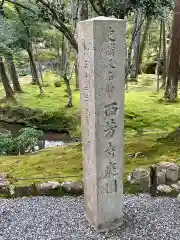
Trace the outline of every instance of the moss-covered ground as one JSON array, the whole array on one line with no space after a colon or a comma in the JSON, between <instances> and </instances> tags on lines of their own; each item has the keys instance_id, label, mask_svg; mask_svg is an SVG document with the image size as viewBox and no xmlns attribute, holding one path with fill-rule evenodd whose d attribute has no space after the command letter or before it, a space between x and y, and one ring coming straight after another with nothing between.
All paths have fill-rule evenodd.
<instances>
[{"instance_id":1,"label":"moss-covered ground","mask_svg":"<svg viewBox=\"0 0 180 240\"><path fill-rule=\"evenodd\" d=\"M155 77L151 75L145 75L140 78L138 84L130 85L129 90L125 95L125 168L124 172L125 179L132 170L137 167L147 167L152 164L161 161L171 161L180 162L180 147L178 139L174 140L159 141L158 139L168 135L168 133L174 131L180 124L180 103L168 103L161 100L163 92L155 93ZM49 180L57 180L56 177L60 177L59 181L70 180L81 180L83 172L81 144L74 144L67 147L55 148L44 150L37 153L20 156L0 156L0 172L7 172L10 178L30 178L49 177ZM71 116L75 116L79 111L79 92L73 89L74 103L74 107L70 109L64 109L67 99L65 96L65 87L60 88L56 88L52 85L44 89L46 93L41 97L37 97L38 93L37 86L32 86L28 84L23 86L25 93L16 96L18 104L24 107L29 107L33 109L40 109L49 113L64 111ZM125 184L125 191L132 192L136 192L135 188ZM37 182L37 180L29 181L19 181L15 184L23 184L27 185L33 182ZM13 103L7 103L13 107L19 107L11 105Z\"/></svg>"}]
</instances>

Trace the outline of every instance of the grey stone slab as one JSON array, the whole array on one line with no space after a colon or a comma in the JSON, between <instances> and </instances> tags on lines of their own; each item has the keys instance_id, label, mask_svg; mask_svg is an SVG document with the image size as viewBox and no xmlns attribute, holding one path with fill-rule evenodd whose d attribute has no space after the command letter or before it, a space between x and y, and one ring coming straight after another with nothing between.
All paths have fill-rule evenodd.
<instances>
[{"instance_id":1,"label":"grey stone slab","mask_svg":"<svg viewBox=\"0 0 180 240\"><path fill-rule=\"evenodd\" d=\"M123 189L124 147L124 96L125 62L125 46L126 24L125 20L120 20L113 18L98 17L78 23L79 71L82 117L82 133L83 145L84 167L84 187L85 209L85 214L94 227L99 231L103 231L109 229L122 225L123 221Z\"/></svg>"}]
</instances>

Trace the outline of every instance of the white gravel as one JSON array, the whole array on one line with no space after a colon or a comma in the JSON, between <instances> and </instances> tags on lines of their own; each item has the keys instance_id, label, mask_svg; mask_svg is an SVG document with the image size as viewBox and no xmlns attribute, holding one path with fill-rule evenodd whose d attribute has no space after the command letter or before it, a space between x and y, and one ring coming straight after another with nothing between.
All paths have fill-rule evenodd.
<instances>
[{"instance_id":1,"label":"white gravel","mask_svg":"<svg viewBox=\"0 0 180 240\"><path fill-rule=\"evenodd\" d=\"M167 198L158 198L154 199L146 195L141 195L137 196L133 195L125 196L124 221L124 226L116 230L106 234L97 234L85 219L83 212L83 197L64 197L60 198L48 197L38 197L18 199L9 200L5 199L0 199L0 240L82 240L101 240L105 239L114 240L165 240L180 240L180 203L177 199Z\"/></svg>"}]
</instances>

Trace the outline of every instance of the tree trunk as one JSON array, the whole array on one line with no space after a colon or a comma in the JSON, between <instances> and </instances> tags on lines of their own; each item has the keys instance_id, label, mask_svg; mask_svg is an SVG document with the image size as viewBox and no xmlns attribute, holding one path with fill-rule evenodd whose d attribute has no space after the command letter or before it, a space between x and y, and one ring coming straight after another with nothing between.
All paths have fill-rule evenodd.
<instances>
[{"instance_id":1,"label":"tree trunk","mask_svg":"<svg viewBox=\"0 0 180 240\"><path fill-rule=\"evenodd\" d=\"M171 83L169 78L167 76L167 79L165 87L164 97L167 98L168 98L169 94L170 88ZM166 65L167 66L169 67L170 58L171 48L171 41L168 49L168 51ZM167 68L166 77L168 74L168 70Z\"/></svg>"},{"instance_id":2,"label":"tree trunk","mask_svg":"<svg viewBox=\"0 0 180 240\"><path fill-rule=\"evenodd\" d=\"M141 19L140 20L141 16L137 13L134 24L134 28L137 29L134 31L137 31L137 34L135 38L134 45L133 63L133 65L131 73L131 78L135 80L137 80L137 79L139 72L139 64L140 44L141 30L141 26L139 29L139 24L137 23L140 23Z\"/></svg>"},{"instance_id":3,"label":"tree trunk","mask_svg":"<svg viewBox=\"0 0 180 240\"><path fill-rule=\"evenodd\" d=\"M139 63L141 66L143 59L143 57L146 45L148 37L148 34L151 23L152 18L150 17L148 17L146 21L146 22L143 35L142 38L140 49L140 52Z\"/></svg>"},{"instance_id":4,"label":"tree trunk","mask_svg":"<svg viewBox=\"0 0 180 240\"><path fill-rule=\"evenodd\" d=\"M88 0L81 0L81 4L80 11L79 16L80 14L80 19L81 21L86 20L87 20L89 16L88 15Z\"/></svg>"},{"instance_id":5,"label":"tree trunk","mask_svg":"<svg viewBox=\"0 0 180 240\"><path fill-rule=\"evenodd\" d=\"M40 91L40 95L44 93L43 92L42 87L39 81L37 70L33 55L32 51L29 47L27 50L29 57L30 63L32 74L32 84L37 84L39 88Z\"/></svg>"},{"instance_id":6,"label":"tree trunk","mask_svg":"<svg viewBox=\"0 0 180 240\"><path fill-rule=\"evenodd\" d=\"M165 91L166 95L166 96L169 100L174 101L176 100L178 93L178 84L179 66L179 61L180 55L179 57L180 47L180 30L179 26L180 22L180 15L178 14L180 11L180 0L176 0L176 5L173 19L172 32L172 39L170 53L170 58L168 72L168 80L170 84L166 87L170 87Z\"/></svg>"},{"instance_id":7,"label":"tree trunk","mask_svg":"<svg viewBox=\"0 0 180 240\"><path fill-rule=\"evenodd\" d=\"M162 42L162 38L163 24L163 20L161 20L160 29L159 45L158 53L157 62L157 69L156 67L157 71L157 82L156 91L159 92L160 86L160 74L159 69L160 71L161 58L161 54Z\"/></svg>"},{"instance_id":8,"label":"tree trunk","mask_svg":"<svg viewBox=\"0 0 180 240\"><path fill-rule=\"evenodd\" d=\"M41 77L41 82L44 83L43 74L43 72L41 64L38 59L37 61L39 69L40 79Z\"/></svg>"},{"instance_id":9,"label":"tree trunk","mask_svg":"<svg viewBox=\"0 0 180 240\"><path fill-rule=\"evenodd\" d=\"M9 80L6 73L4 63L2 57L0 57L0 73L2 80L3 85L5 92L7 98L11 98L14 99L13 95L13 91L10 85Z\"/></svg>"},{"instance_id":10,"label":"tree trunk","mask_svg":"<svg viewBox=\"0 0 180 240\"><path fill-rule=\"evenodd\" d=\"M36 61L38 65L39 73L41 80L42 83L44 83L43 74L43 72L41 64L38 58L38 51L36 43L35 44L36 57Z\"/></svg>"},{"instance_id":11,"label":"tree trunk","mask_svg":"<svg viewBox=\"0 0 180 240\"><path fill-rule=\"evenodd\" d=\"M33 55L32 51L29 47L27 50L27 51L29 58L30 62L30 66L32 75L32 84L37 84L38 80L38 74L36 66Z\"/></svg>"},{"instance_id":12,"label":"tree trunk","mask_svg":"<svg viewBox=\"0 0 180 240\"><path fill-rule=\"evenodd\" d=\"M142 18L141 20L138 24L137 28L134 27L132 33L131 41L129 47L127 51L126 60L125 75L125 89L129 88L128 87L128 77L131 71L132 55L132 50L134 42L138 32L142 25L144 20ZM138 14L137 12L136 14Z\"/></svg>"},{"instance_id":13,"label":"tree trunk","mask_svg":"<svg viewBox=\"0 0 180 240\"><path fill-rule=\"evenodd\" d=\"M18 77L14 63L13 59L13 55L11 54L9 54L5 56L8 67L9 72L11 80L13 85L14 91L18 92L22 92L22 90L19 82Z\"/></svg>"},{"instance_id":14,"label":"tree trunk","mask_svg":"<svg viewBox=\"0 0 180 240\"><path fill-rule=\"evenodd\" d=\"M78 56L76 56L74 67L75 67L75 71L76 85L76 90L79 90L79 82L78 69Z\"/></svg>"},{"instance_id":15,"label":"tree trunk","mask_svg":"<svg viewBox=\"0 0 180 240\"><path fill-rule=\"evenodd\" d=\"M166 52L166 27L164 19L162 19L162 33L163 31L162 35L163 43L162 41L163 59L163 67L162 82L163 80L161 88L164 88L166 84L167 69L167 65Z\"/></svg>"},{"instance_id":16,"label":"tree trunk","mask_svg":"<svg viewBox=\"0 0 180 240\"><path fill-rule=\"evenodd\" d=\"M64 77L64 79L67 87L68 101L67 107L72 107L73 106L72 101L72 93L70 85L70 82L66 74Z\"/></svg>"},{"instance_id":17,"label":"tree trunk","mask_svg":"<svg viewBox=\"0 0 180 240\"><path fill-rule=\"evenodd\" d=\"M130 44L128 49L127 52L126 67L125 76L126 90L128 86L128 77L131 71L131 66L132 58L131 60L132 54L133 45L134 41L136 32L136 30L134 27L133 30Z\"/></svg>"},{"instance_id":18,"label":"tree trunk","mask_svg":"<svg viewBox=\"0 0 180 240\"><path fill-rule=\"evenodd\" d=\"M61 75L62 77L65 70L67 57L67 53L66 40L63 34L62 37L61 50L61 54L60 67Z\"/></svg>"}]
</instances>

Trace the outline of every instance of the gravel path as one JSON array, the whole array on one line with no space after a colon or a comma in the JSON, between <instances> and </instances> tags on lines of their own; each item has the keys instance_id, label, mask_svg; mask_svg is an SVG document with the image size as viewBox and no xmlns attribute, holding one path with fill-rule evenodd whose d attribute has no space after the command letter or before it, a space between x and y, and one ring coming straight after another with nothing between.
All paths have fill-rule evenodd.
<instances>
[{"instance_id":1,"label":"gravel path","mask_svg":"<svg viewBox=\"0 0 180 240\"><path fill-rule=\"evenodd\" d=\"M81 240L101 240L105 239L114 240L165 240L180 240L180 204L177 199L165 198L159 198L153 199L147 195L141 195L137 196L129 195L125 197L125 207L124 226L116 230L106 234L97 234L91 227L86 220L83 214L83 197L65 197L61 198L45 197L40 197L17 199L12 200L0 199L0 240Z\"/></svg>"}]
</instances>

